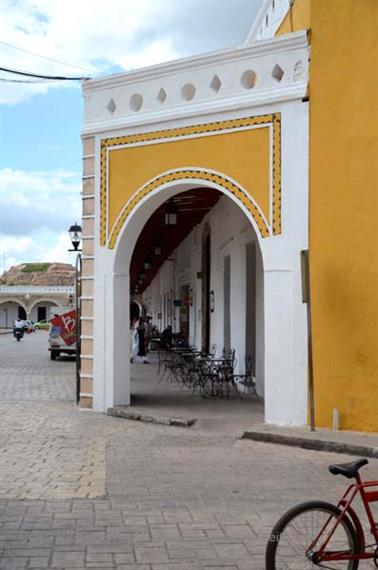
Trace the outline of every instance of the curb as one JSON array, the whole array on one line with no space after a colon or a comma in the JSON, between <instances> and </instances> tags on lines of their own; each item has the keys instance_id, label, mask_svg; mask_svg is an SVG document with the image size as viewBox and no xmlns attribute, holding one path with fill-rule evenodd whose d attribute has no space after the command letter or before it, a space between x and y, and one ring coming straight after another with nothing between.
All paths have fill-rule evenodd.
<instances>
[{"instance_id":1,"label":"curb","mask_svg":"<svg viewBox=\"0 0 378 570\"><path fill-rule=\"evenodd\" d=\"M287 435L253 431L244 432L241 439L249 439L262 442L296 447L313 450L353 455L364 457L378 458L378 447L373 447L333 441L325 440L318 440L318 439Z\"/></svg>"},{"instance_id":2,"label":"curb","mask_svg":"<svg viewBox=\"0 0 378 570\"><path fill-rule=\"evenodd\" d=\"M191 427L196 422L196 418L190 418L186 419L180 418L171 418L151 415L145 414L139 411L135 410L131 410L127 408L113 407L107 408L107 415L118 417L130 420L139 421L146 423L150 423L171 426L187 428Z\"/></svg>"}]
</instances>

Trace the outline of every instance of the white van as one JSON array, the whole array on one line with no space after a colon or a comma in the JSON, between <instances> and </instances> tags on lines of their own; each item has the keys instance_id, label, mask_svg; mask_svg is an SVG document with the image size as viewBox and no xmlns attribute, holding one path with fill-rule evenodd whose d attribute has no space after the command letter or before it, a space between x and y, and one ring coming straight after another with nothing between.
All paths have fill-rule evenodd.
<instances>
[{"instance_id":1,"label":"white van","mask_svg":"<svg viewBox=\"0 0 378 570\"><path fill-rule=\"evenodd\" d=\"M48 338L50 355L51 360L55 360L61 353L73 355L76 355L76 320L76 309L72 307L53 307L51 310L49 334Z\"/></svg>"}]
</instances>

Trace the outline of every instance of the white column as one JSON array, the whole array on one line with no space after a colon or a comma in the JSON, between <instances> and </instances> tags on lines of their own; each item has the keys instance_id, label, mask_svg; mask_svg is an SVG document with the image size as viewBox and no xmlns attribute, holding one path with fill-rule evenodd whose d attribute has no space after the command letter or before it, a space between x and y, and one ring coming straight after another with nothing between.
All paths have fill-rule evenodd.
<instances>
[{"instance_id":1,"label":"white column","mask_svg":"<svg viewBox=\"0 0 378 570\"><path fill-rule=\"evenodd\" d=\"M130 405L130 338L129 315L130 294L129 275L128 273L113 275L113 300L114 306L108 308L114 316L113 329L113 386L112 405Z\"/></svg>"},{"instance_id":2,"label":"white column","mask_svg":"<svg viewBox=\"0 0 378 570\"><path fill-rule=\"evenodd\" d=\"M109 272L104 275L98 275L95 280L94 335L94 410L105 412L108 407L119 404L130 405L130 373L129 324L129 274L113 274Z\"/></svg>"},{"instance_id":3,"label":"white column","mask_svg":"<svg viewBox=\"0 0 378 570\"><path fill-rule=\"evenodd\" d=\"M306 423L306 415L307 387L305 370L299 376L295 375L295 371L298 367L298 358L303 363L303 355L294 350L295 344L294 340L295 330L298 325L297 309L295 305L300 303L300 299L295 299L293 286L295 282L293 271L289 270L267 270L265 274L265 410L265 419L268 423L301 425Z\"/></svg>"}]
</instances>

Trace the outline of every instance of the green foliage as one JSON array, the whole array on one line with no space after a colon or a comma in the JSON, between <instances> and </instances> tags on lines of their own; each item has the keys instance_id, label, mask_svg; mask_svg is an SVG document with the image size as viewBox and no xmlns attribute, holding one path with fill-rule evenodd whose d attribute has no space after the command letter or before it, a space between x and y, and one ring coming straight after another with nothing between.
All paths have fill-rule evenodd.
<instances>
[{"instance_id":1,"label":"green foliage","mask_svg":"<svg viewBox=\"0 0 378 570\"><path fill-rule=\"evenodd\" d=\"M25 273L38 272L42 272L47 271L50 265L50 263L27 263L22 267L21 272Z\"/></svg>"}]
</instances>

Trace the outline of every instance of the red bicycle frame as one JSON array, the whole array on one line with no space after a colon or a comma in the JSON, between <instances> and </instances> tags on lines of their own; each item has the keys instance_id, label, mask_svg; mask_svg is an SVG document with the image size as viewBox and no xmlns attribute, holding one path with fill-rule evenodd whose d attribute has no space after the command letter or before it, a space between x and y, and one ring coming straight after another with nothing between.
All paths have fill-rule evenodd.
<instances>
[{"instance_id":1,"label":"red bicycle frame","mask_svg":"<svg viewBox=\"0 0 378 570\"><path fill-rule=\"evenodd\" d=\"M351 504L359 492L365 509L371 532L378 548L378 525L374 520L372 512L369 503L378 502L378 481L363 482L358 472L356 478L356 483L349 486L342 497L338 504L341 513L333 523L330 529L327 528L331 521L332 517L328 519L316 537L309 546L307 552L312 552L323 533L327 530L327 536L325 540L316 551L317 562L326 562L348 560L356 560L371 559L375 557L375 552L366 552L366 547L364 531L359 517ZM350 518L356 533L358 550L356 554L349 551L339 551L327 552L326 548L337 527L344 517ZM375 491L369 489L376 487Z\"/></svg>"}]
</instances>

